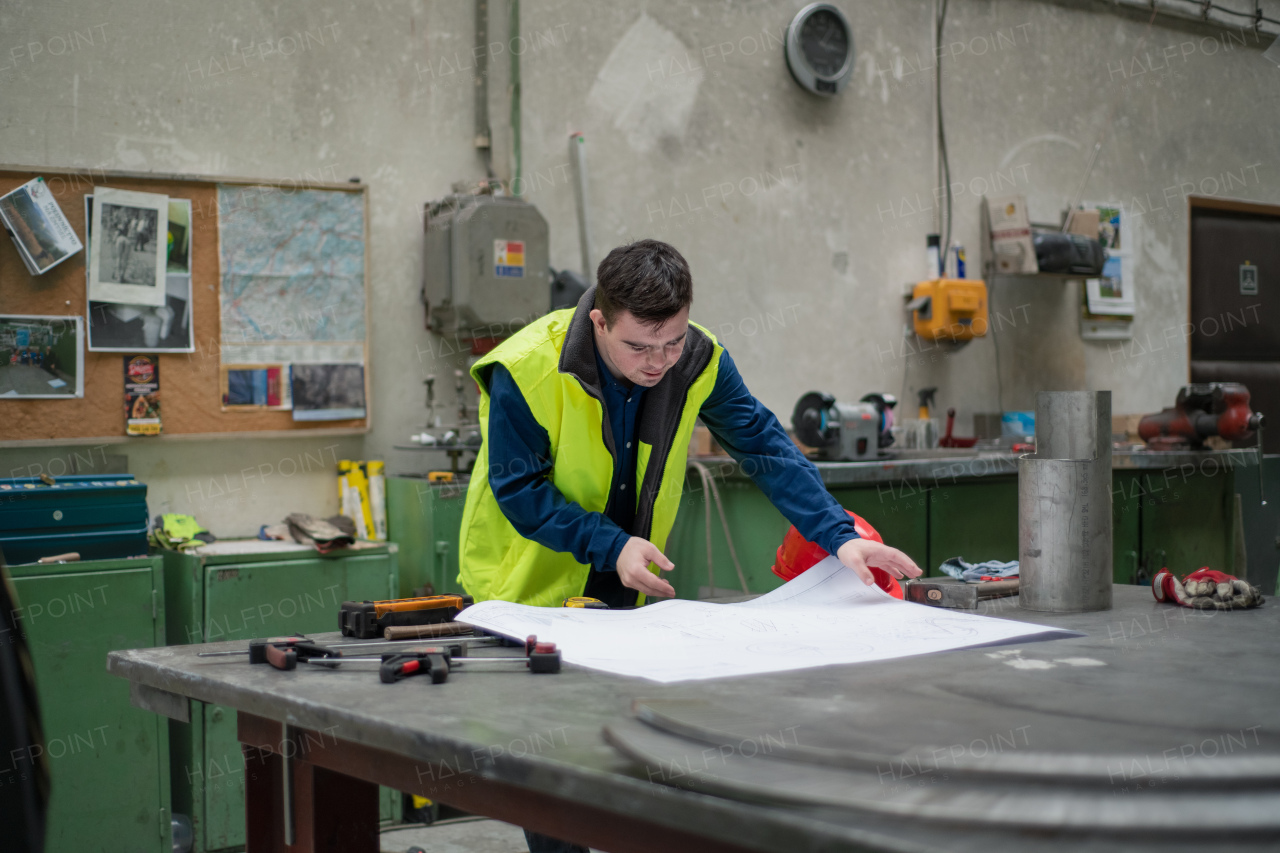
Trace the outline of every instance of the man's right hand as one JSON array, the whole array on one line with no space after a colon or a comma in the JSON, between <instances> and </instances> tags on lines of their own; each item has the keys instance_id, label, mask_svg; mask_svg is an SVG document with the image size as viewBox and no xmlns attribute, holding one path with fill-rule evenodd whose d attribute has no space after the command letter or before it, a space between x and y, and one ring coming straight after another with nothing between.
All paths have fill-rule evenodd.
<instances>
[{"instance_id":1,"label":"man's right hand","mask_svg":"<svg viewBox=\"0 0 1280 853\"><path fill-rule=\"evenodd\" d=\"M616 570L623 585L649 596L674 598L675 594L674 589L667 581L649 570L649 564L654 563L667 572L674 568L674 564L666 558L657 546L645 539L633 535L624 546L617 559Z\"/></svg>"}]
</instances>

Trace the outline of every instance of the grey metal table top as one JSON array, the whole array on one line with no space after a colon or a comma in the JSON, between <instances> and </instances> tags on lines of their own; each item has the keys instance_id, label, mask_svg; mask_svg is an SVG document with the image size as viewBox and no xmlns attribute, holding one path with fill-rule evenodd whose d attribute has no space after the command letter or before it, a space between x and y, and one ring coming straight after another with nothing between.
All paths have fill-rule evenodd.
<instances>
[{"instance_id":1,"label":"grey metal table top","mask_svg":"<svg viewBox=\"0 0 1280 853\"><path fill-rule=\"evenodd\" d=\"M917 488L985 477L1017 476L1018 456L1008 452L939 449L920 456L903 455L858 462L814 461L827 487L907 483ZM1140 470L1152 472L1168 472L1170 477L1185 477L1191 474L1213 476L1224 471L1257 466L1257 451L1252 449L1193 451L1113 451L1112 470ZM721 477L745 478L749 473L728 456L697 459Z\"/></svg>"},{"instance_id":2,"label":"grey metal table top","mask_svg":"<svg viewBox=\"0 0 1280 853\"><path fill-rule=\"evenodd\" d=\"M228 643L112 652L107 669L134 682L401 754L419 762L419 778L447 802L447 791L475 774L678 827L699 827L715 837L759 850L1035 851L1053 849L1136 850L1276 849L1278 836L1264 831L1248 840L1196 835L1113 837L1011 829L979 821L957 832L956 822L913 820L911 808L885 809L873 804L752 795L732 765L746 750L728 755L699 743L682 747L685 764L671 760L671 739L642 743L658 730L635 722L634 705L736 735L765 749L793 746L813 753L882 755L877 802L926 806L965 787L962 764L991 754L1015 763L1064 762L1064 777L1102 760L1102 793L1127 809L1163 805L1211 758L1244 759L1253 801L1277 793L1275 763L1280 757L1280 610L1270 603L1254 611L1203 614L1154 602L1148 588L1116 586L1113 611L1065 615L1022 612L1014 599L997 599L989 615L1083 630L1083 637L752 677L663 685L568 666L559 676L466 673L434 687L424 678L383 686L373 673L304 669L285 673L234 658L197 658L196 652L244 646ZM606 725L614 739L667 756L638 764L605 742ZM787 764L796 791L829 768ZM925 746L935 750L932 768L910 758ZM1043 809L1054 812L1053 779L1046 779ZM1190 810L1200 794L1188 791Z\"/></svg>"}]
</instances>

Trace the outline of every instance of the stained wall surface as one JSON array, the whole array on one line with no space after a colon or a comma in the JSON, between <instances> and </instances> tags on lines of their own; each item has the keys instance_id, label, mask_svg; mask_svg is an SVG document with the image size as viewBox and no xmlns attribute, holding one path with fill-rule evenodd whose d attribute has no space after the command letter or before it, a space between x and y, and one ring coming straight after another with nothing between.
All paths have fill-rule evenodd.
<instances>
[{"instance_id":1,"label":"stained wall surface","mask_svg":"<svg viewBox=\"0 0 1280 853\"><path fill-rule=\"evenodd\" d=\"M578 130L587 137L595 260L621 241L650 236L671 241L689 258L695 276L695 319L717 331L753 391L786 422L799 394L815 388L852 400L872 390L897 393L910 414L916 388L938 386L938 407L956 406L963 434L973 413L1032 408L1036 389L1112 389L1115 413L1158 411L1187 379L1187 195L1202 194L1280 203L1277 66L1262 56L1271 39L1194 24L1119 14L1105 3L1023 0L952 0L943 37L943 97L957 236L977 263L980 196L986 191L1024 194L1034 221L1057 222L1101 144L1082 197L1128 205L1136 260L1137 322L1131 343L1081 341L1078 284L1023 280L992 283L995 334L954 353L918 349L903 338L902 286L923 276L924 236L935 227L929 2L880 0L841 3L853 24L857 55L853 81L835 100L811 97L791 80L783 55L784 29L802 2L542 1L521 3L520 39L509 34L506 2L493 1L488 50L494 174L509 179L515 160L510 129L510 57L520 54L522 192L550 221L552 266L580 267L567 137ZM0 160L10 163L305 180L363 180L371 193L373 431L366 437L151 443L0 451L3 477L66 469L72 456L125 454L132 472L149 483L152 512L190 512L220 535L247 535L290 511L335 512L334 460L383 457L393 472L426 469L423 456L393 449L425 424L423 379L433 374L446 419L452 415L454 371L466 367L457 343L425 332L421 302L422 204L485 174L486 162L474 146L474 6L461 0L228 2L10 0L0 6ZM0 263L20 263L7 245Z\"/></svg>"}]
</instances>

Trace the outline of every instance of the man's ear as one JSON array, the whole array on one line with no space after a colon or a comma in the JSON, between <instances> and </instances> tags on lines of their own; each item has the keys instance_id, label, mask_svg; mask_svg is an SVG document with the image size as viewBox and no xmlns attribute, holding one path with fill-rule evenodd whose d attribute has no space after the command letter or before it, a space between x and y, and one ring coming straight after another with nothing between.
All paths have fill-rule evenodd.
<instances>
[{"instance_id":1,"label":"man's ear","mask_svg":"<svg viewBox=\"0 0 1280 853\"><path fill-rule=\"evenodd\" d=\"M597 308L593 308L589 315L597 331L602 334L608 330L608 325L602 311Z\"/></svg>"}]
</instances>

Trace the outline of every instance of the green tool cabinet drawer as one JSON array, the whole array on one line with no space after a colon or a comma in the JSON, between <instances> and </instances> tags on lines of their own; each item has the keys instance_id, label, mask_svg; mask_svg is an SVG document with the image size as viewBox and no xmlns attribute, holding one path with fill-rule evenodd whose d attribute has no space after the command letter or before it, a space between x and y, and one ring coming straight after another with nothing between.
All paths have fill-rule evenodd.
<instances>
[{"instance_id":1,"label":"green tool cabinet drawer","mask_svg":"<svg viewBox=\"0 0 1280 853\"><path fill-rule=\"evenodd\" d=\"M464 483L431 483L421 477L387 477L388 537L399 546L398 561L400 576L399 598L413 596L417 590L429 587L429 593L441 594L465 592L458 581L459 567L458 558L461 520L468 486Z\"/></svg>"},{"instance_id":2,"label":"green tool cabinet drawer","mask_svg":"<svg viewBox=\"0 0 1280 853\"><path fill-rule=\"evenodd\" d=\"M320 555L312 550L280 550L283 546L263 543L264 552L207 556L168 554L165 568L172 585L168 593L181 617L170 622L171 644L248 640L269 635L336 631L341 601L396 597L398 589L397 548L392 545ZM196 852L243 849L245 766L238 740L235 710L192 701L192 723L171 723L172 773L175 811L192 816ZM382 789L382 819L398 819L400 800L398 792Z\"/></svg>"},{"instance_id":3,"label":"green tool cabinet drawer","mask_svg":"<svg viewBox=\"0 0 1280 853\"><path fill-rule=\"evenodd\" d=\"M18 599L18 614L32 657L44 739L43 751L51 777L51 797L47 823L46 851L162 853L171 849L169 803L169 745L165 718L131 706L129 682L107 674L105 662L108 651L159 646L165 643L162 560L158 557L7 567ZM12 785L31 759L31 753L0 756L0 786ZM6 849L4 828L0 826L0 850Z\"/></svg>"}]
</instances>

